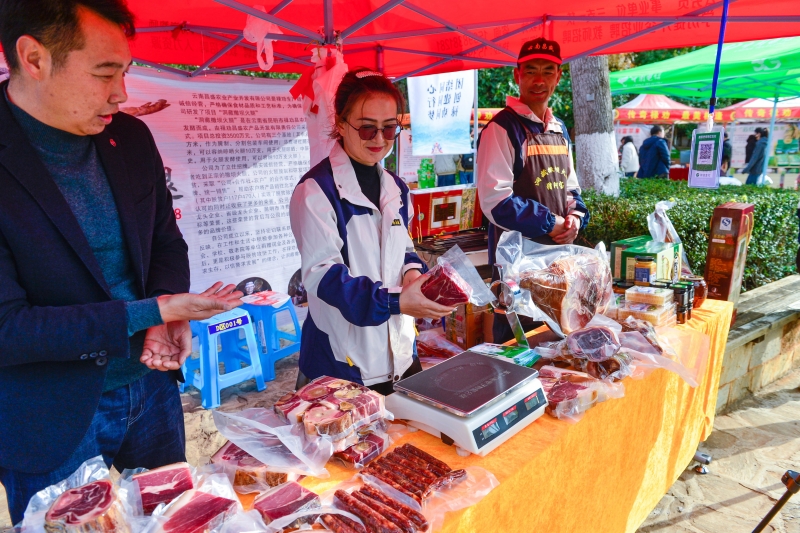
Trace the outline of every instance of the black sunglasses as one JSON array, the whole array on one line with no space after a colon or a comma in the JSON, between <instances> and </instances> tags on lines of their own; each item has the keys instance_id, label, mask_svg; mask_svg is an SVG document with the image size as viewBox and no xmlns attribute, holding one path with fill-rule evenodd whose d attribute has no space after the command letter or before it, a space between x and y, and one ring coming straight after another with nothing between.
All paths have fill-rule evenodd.
<instances>
[{"instance_id":1,"label":"black sunglasses","mask_svg":"<svg viewBox=\"0 0 800 533\"><path fill-rule=\"evenodd\" d=\"M348 122L346 123L358 132L360 139L366 141L374 139L380 130L385 140L394 140L402 129L401 125L397 124L398 125L385 126L382 128L372 125L364 125L357 128Z\"/></svg>"}]
</instances>

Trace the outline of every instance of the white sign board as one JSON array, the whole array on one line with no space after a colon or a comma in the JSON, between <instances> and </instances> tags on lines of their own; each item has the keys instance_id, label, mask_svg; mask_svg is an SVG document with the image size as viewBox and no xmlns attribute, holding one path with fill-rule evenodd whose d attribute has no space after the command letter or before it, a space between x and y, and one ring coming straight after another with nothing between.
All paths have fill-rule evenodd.
<instances>
[{"instance_id":1,"label":"white sign board","mask_svg":"<svg viewBox=\"0 0 800 533\"><path fill-rule=\"evenodd\" d=\"M471 127L471 113L475 96L474 70L408 78L409 103L411 117L413 156L428 156L440 154L463 154L472 152L470 139Z\"/></svg>"},{"instance_id":2,"label":"white sign board","mask_svg":"<svg viewBox=\"0 0 800 533\"><path fill-rule=\"evenodd\" d=\"M189 246L192 291L204 290L218 280L237 284L248 277L261 277L269 282L273 290L287 292L290 279L300 266L300 258L290 227L288 210L290 198L296 184L309 167L309 145L301 104L293 100L288 92L291 82L280 80L258 80L235 76L210 76L193 79L158 73L152 69L134 67L126 78L129 99L122 107L147 111L146 103L156 103L159 110L139 117L150 127L163 160L179 226Z\"/></svg>"},{"instance_id":3,"label":"white sign board","mask_svg":"<svg viewBox=\"0 0 800 533\"><path fill-rule=\"evenodd\" d=\"M631 124L629 125L615 125L615 135L617 148L621 145L621 140L623 137L630 136L633 138L634 145L638 151L645 139L649 138L650 134L650 130L652 126L644 124Z\"/></svg>"},{"instance_id":4,"label":"white sign board","mask_svg":"<svg viewBox=\"0 0 800 533\"><path fill-rule=\"evenodd\" d=\"M405 129L401 131L398 140L399 149L398 156L398 175L407 183L418 182L418 176L417 172L424 157L420 156L414 156L412 150L412 131Z\"/></svg>"}]
</instances>

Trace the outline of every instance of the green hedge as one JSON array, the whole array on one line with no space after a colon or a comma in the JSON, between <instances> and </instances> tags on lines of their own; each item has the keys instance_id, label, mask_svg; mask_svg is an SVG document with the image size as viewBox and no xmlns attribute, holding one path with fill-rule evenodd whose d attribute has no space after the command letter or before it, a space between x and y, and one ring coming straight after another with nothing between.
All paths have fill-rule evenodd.
<instances>
[{"instance_id":1,"label":"green hedge","mask_svg":"<svg viewBox=\"0 0 800 533\"><path fill-rule=\"evenodd\" d=\"M716 191L687 188L686 182L675 182L664 180L628 178L622 181L620 197L616 198L597 194L593 191L585 191L583 197L591 213L591 220L582 237L582 244L593 245L602 240L607 244L615 240L649 234L646 219L658 200L673 200L678 204L668 212L669 216L682 240L694 273L702 275L705 267L710 219L716 206L729 201L755 203L755 221L753 234L747 255L743 291L755 288L795 273L795 259L798 248L798 195L796 191L750 186L725 186Z\"/></svg>"}]
</instances>

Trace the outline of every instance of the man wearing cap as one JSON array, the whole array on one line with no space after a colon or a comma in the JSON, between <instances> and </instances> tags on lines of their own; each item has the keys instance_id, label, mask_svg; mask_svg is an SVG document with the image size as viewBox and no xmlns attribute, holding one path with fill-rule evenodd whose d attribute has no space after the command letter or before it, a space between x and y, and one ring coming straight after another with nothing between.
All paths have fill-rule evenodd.
<instances>
[{"instance_id":1,"label":"man wearing cap","mask_svg":"<svg viewBox=\"0 0 800 533\"><path fill-rule=\"evenodd\" d=\"M562 76L560 47L557 42L539 38L524 44L519 54L518 65L514 70L514 78L519 86L519 98L507 96L507 107L497 114L482 131L478 141L477 174L476 180L481 208L489 220L489 262L494 265L497 242L504 230L518 231L526 238L548 245L572 243L589 221L589 213L582 199L571 155L570 141L564 122L554 116L547 104ZM504 316L496 315L494 330L494 342L504 342L514 337Z\"/></svg>"}]
</instances>

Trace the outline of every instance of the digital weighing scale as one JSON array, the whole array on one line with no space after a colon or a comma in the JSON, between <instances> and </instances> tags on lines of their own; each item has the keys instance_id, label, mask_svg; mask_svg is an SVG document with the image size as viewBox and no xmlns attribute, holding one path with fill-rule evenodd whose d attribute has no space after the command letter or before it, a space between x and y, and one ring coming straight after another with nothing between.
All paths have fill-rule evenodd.
<instances>
[{"instance_id":1,"label":"digital weighing scale","mask_svg":"<svg viewBox=\"0 0 800 533\"><path fill-rule=\"evenodd\" d=\"M483 456L490 452L542 415L547 404L544 391L538 379L538 371L517 365L509 361L473 352L466 351L430 368L394 384L395 393L386 398L385 406L396 418L408 420L411 425L442 439L446 444L455 444L464 450Z\"/></svg>"}]
</instances>

